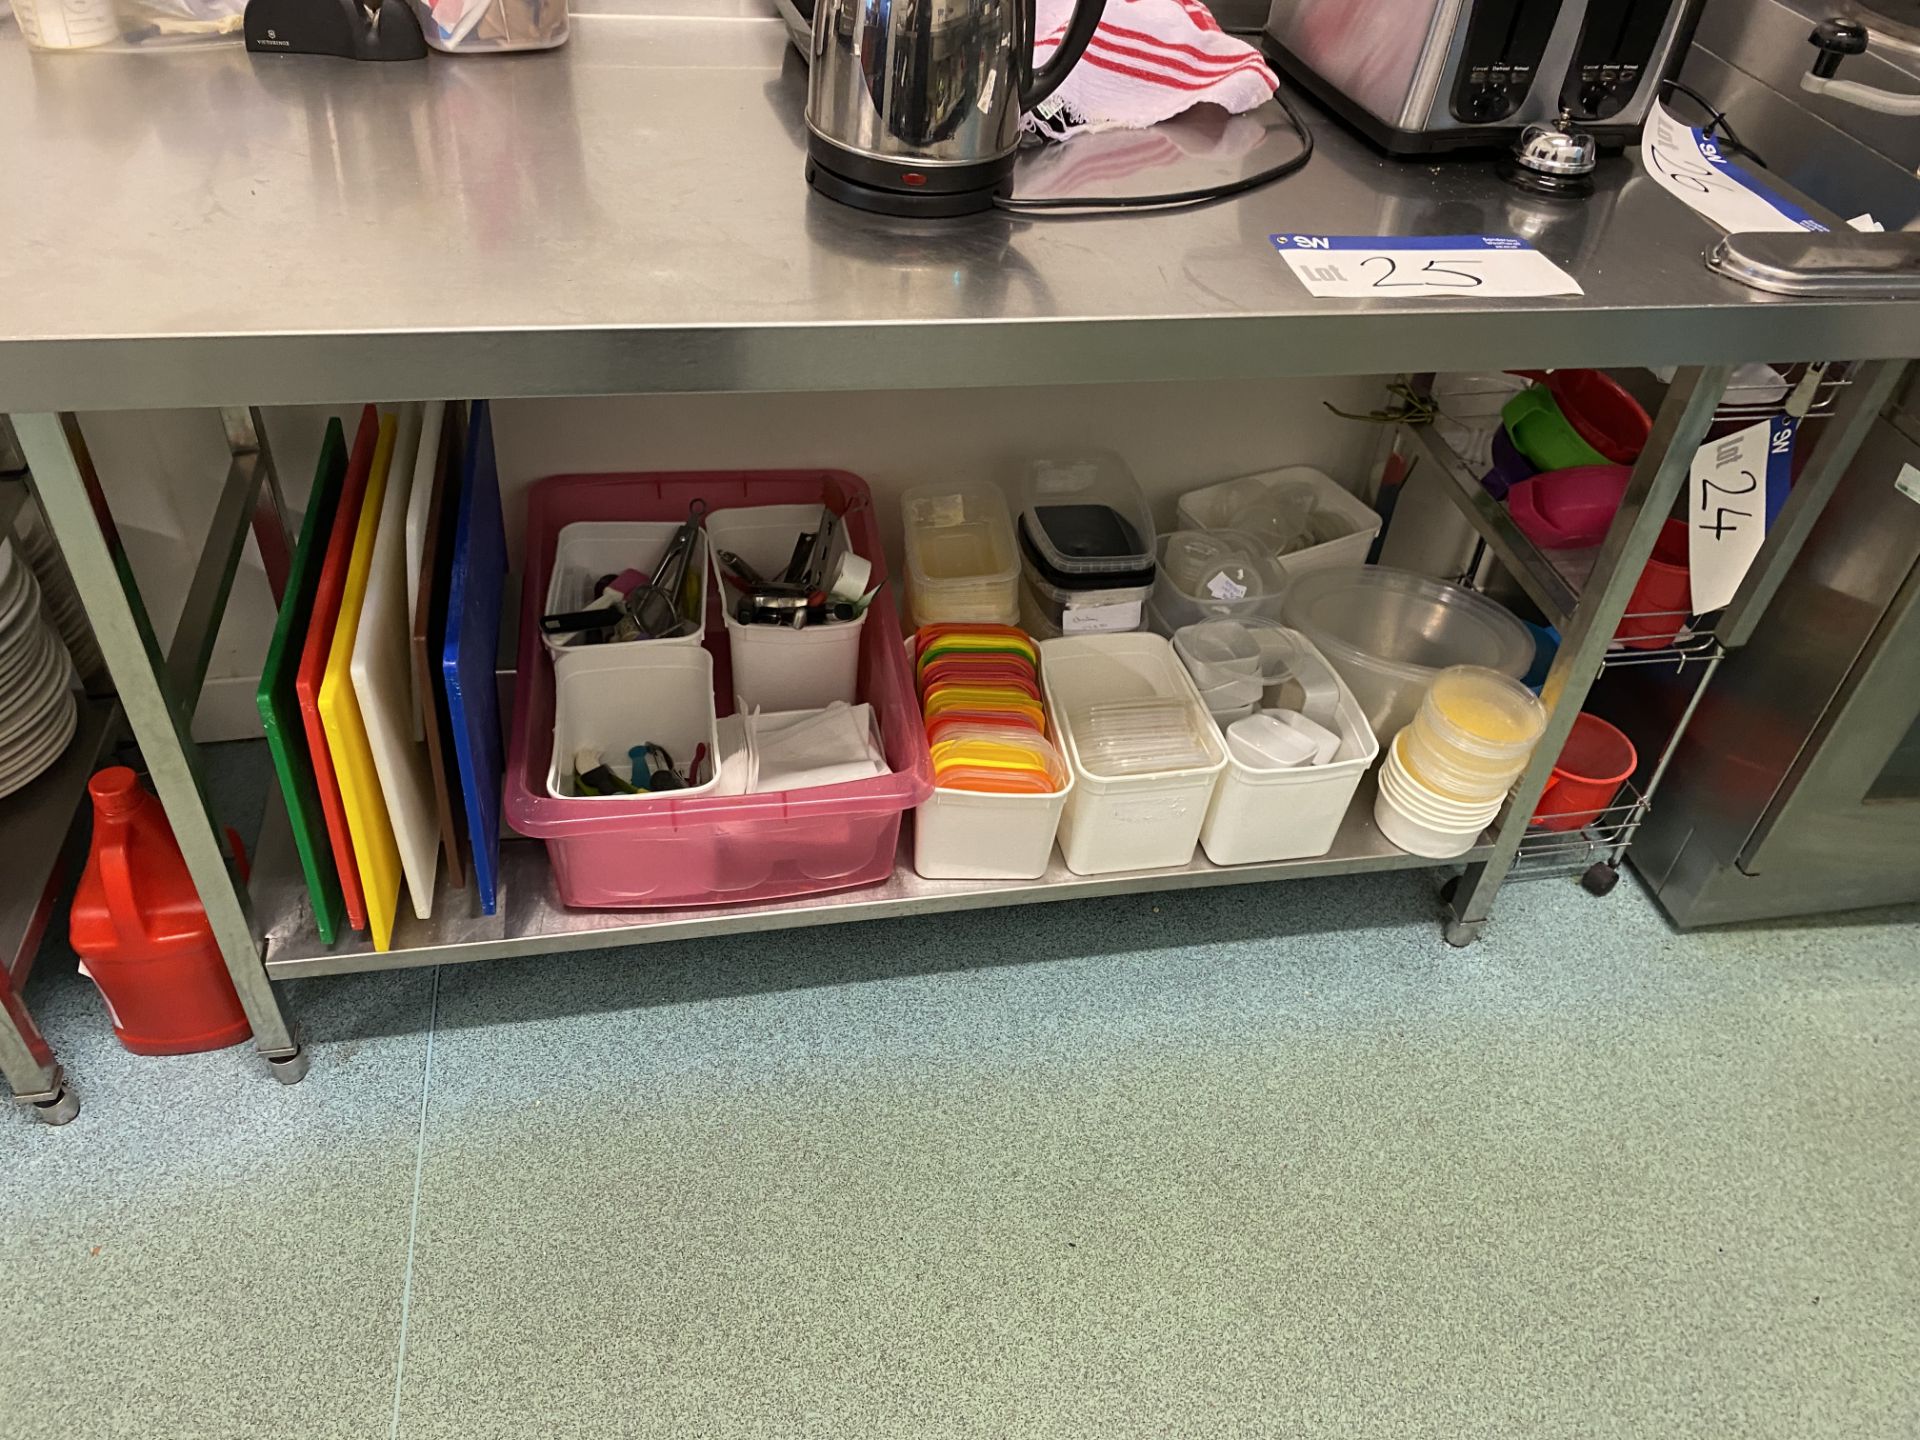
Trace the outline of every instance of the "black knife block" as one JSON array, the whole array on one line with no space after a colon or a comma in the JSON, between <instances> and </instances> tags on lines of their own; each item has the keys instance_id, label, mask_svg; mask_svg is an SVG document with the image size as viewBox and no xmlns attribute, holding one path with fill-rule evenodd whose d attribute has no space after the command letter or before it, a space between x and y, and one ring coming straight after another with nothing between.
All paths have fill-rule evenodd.
<instances>
[{"instance_id":1,"label":"black knife block","mask_svg":"<svg viewBox=\"0 0 1920 1440\"><path fill-rule=\"evenodd\" d=\"M359 0L249 0L243 16L246 48L255 53L325 55L367 61L417 60L426 57L427 48L418 20L407 0L376 0L371 6Z\"/></svg>"}]
</instances>

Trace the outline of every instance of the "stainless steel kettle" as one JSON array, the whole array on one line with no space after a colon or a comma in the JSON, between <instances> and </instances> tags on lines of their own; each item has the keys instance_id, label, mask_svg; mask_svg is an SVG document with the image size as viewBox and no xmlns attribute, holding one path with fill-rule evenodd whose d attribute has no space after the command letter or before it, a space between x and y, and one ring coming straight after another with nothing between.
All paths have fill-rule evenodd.
<instances>
[{"instance_id":1,"label":"stainless steel kettle","mask_svg":"<svg viewBox=\"0 0 1920 1440\"><path fill-rule=\"evenodd\" d=\"M1078 0L1057 48L1042 66L1033 67L1035 0L816 0L808 97L808 182L825 195L862 209L898 215L949 216L989 209L1011 173L1019 135L1019 117L1049 96L1083 55L1101 19L1105 0Z\"/></svg>"}]
</instances>

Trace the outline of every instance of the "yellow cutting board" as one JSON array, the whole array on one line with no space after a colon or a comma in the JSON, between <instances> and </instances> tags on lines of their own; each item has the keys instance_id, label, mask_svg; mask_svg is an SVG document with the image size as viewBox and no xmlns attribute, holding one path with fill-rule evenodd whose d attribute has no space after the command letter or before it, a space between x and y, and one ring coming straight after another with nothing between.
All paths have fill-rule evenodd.
<instances>
[{"instance_id":1,"label":"yellow cutting board","mask_svg":"<svg viewBox=\"0 0 1920 1440\"><path fill-rule=\"evenodd\" d=\"M402 873L397 841L383 795L368 736L352 683L350 667L369 580L372 559L396 442L397 417L382 416L377 444L355 535L338 618L319 693L319 709L342 796L375 949L390 951Z\"/></svg>"}]
</instances>

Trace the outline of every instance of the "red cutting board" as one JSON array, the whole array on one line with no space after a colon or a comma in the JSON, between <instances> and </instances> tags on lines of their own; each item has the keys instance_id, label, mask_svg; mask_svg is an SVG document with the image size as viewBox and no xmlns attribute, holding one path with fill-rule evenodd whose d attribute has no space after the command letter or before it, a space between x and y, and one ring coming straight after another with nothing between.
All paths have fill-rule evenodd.
<instances>
[{"instance_id":1,"label":"red cutting board","mask_svg":"<svg viewBox=\"0 0 1920 1440\"><path fill-rule=\"evenodd\" d=\"M349 926L364 931L368 925L367 908L340 790L319 707L321 685L333 639L379 430L379 416L374 406L368 404L362 412L319 580L295 682L297 695L330 844L340 880Z\"/></svg>"}]
</instances>

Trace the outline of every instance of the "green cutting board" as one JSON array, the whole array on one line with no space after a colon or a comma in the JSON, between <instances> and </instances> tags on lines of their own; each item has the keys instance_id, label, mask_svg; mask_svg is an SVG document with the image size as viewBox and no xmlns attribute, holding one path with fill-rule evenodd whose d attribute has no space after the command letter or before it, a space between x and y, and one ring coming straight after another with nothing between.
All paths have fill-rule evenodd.
<instances>
[{"instance_id":1,"label":"green cutting board","mask_svg":"<svg viewBox=\"0 0 1920 1440\"><path fill-rule=\"evenodd\" d=\"M332 946L344 915L344 902L327 833L304 726L295 691L295 679L348 463L347 448L340 420L330 420L256 699L286 806L321 941Z\"/></svg>"}]
</instances>

